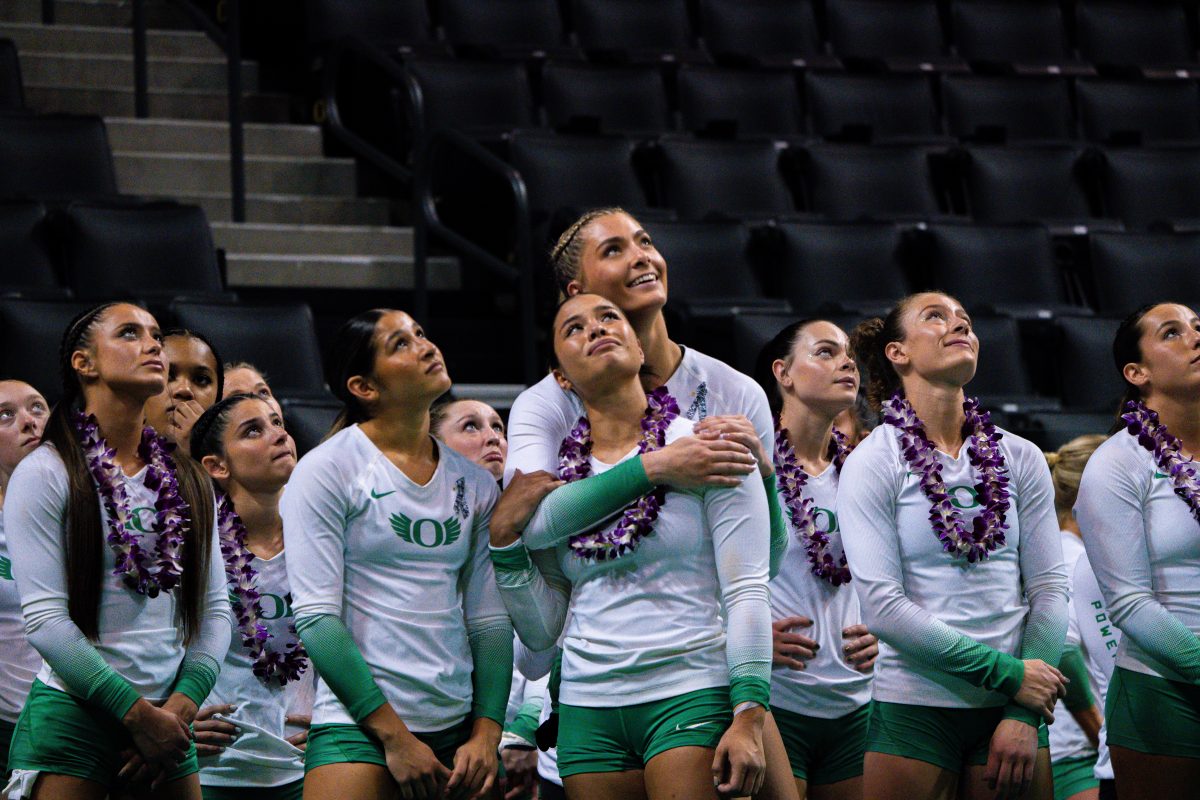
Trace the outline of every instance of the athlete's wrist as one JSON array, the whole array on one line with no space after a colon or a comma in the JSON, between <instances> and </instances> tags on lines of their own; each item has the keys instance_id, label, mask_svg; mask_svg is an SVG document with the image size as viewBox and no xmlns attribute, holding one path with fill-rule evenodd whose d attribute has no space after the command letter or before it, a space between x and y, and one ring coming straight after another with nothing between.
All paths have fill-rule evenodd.
<instances>
[{"instance_id":1,"label":"athlete's wrist","mask_svg":"<svg viewBox=\"0 0 1200 800\"><path fill-rule=\"evenodd\" d=\"M152 710L153 706L144 698L139 697L129 709L122 718L122 724L128 728L133 728L137 727L145 720L146 714Z\"/></svg>"},{"instance_id":2,"label":"athlete's wrist","mask_svg":"<svg viewBox=\"0 0 1200 800\"><path fill-rule=\"evenodd\" d=\"M476 717L473 722L471 738L476 738L483 739L494 750L498 750L503 733L502 726L494 720L486 717Z\"/></svg>"},{"instance_id":3,"label":"athlete's wrist","mask_svg":"<svg viewBox=\"0 0 1200 800\"><path fill-rule=\"evenodd\" d=\"M766 710L760 703L753 701L745 701L734 707L733 714L733 724L740 724L761 727L765 719Z\"/></svg>"}]
</instances>

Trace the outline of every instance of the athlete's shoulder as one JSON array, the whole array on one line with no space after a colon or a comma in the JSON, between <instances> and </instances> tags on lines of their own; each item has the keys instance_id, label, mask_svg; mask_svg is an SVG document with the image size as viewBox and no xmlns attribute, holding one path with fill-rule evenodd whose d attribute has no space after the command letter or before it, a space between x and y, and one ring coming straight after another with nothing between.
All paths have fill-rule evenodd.
<instances>
[{"instance_id":1,"label":"athlete's shoulder","mask_svg":"<svg viewBox=\"0 0 1200 800\"><path fill-rule=\"evenodd\" d=\"M552 375L548 375L520 393L514 402L510 411L510 426L513 421L525 421L534 422L547 416L556 414L566 418L574 413L574 405L570 393L562 389Z\"/></svg>"},{"instance_id":2,"label":"athlete's shoulder","mask_svg":"<svg viewBox=\"0 0 1200 800\"><path fill-rule=\"evenodd\" d=\"M1011 464L1010 468L1025 469L1032 467L1038 470L1044 468L1048 470L1043 452L1038 446L1031 441L1006 429L996 426L996 430L1001 436L1000 440L1001 448L1009 453L1015 463Z\"/></svg>"},{"instance_id":3,"label":"athlete's shoulder","mask_svg":"<svg viewBox=\"0 0 1200 800\"><path fill-rule=\"evenodd\" d=\"M10 477L10 484L36 486L48 483L55 486L65 483L67 479L67 473L65 465L55 446L45 441L20 461Z\"/></svg>"},{"instance_id":4,"label":"athlete's shoulder","mask_svg":"<svg viewBox=\"0 0 1200 800\"><path fill-rule=\"evenodd\" d=\"M689 347L684 353L679 369L687 372L695 381L705 383L711 392L727 396L731 399L737 395L759 398L766 402L765 394L756 381L727 363Z\"/></svg>"},{"instance_id":5,"label":"athlete's shoulder","mask_svg":"<svg viewBox=\"0 0 1200 800\"><path fill-rule=\"evenodd\" d=\"M1152 454L1140 445L1136 437L1125 431L1117 431L1101 444L1089 458L1085 466L1081 480L1081 487L1085 484L1106 483L1112 480L1130 477L1153 465L1154 461Z\"/></svg>"},{"instance_id":6,"label":"athlete's shoulder","mask_svg":"<svg viewBox=\"0 0 1200 800\"><path fill-rule=\"evenodd\" d=\"M324 477L343 478L355 472L359 466L370 460L370 442L356 425L351 425L331 436L303 456L299 461L293 473L292 482Z\"/></svg>"}]
</instances>

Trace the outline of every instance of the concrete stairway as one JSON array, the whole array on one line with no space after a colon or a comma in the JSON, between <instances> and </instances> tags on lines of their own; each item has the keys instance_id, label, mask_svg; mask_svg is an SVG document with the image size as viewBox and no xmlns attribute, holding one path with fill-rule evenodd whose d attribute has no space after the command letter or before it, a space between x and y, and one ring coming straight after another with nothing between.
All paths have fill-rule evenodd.
<instances>
[{"instance_id":1,"label":"concrete stairway","mask_svg":"<svg viewBox=\"0 0 1200 800\"><path fill-rule=\"evenodd\" d=\"M324 158L319 127L288 124L288 97L258 91L258 65L244 61L246 169L248 223L235 225L231 220L225 56L203 33L188 29L186 16L162 0L148 1L148 63L150 119L134 119L131 5L127 0L57 0L55 26L41 25L41 0L0 0L0 37L12 38L18 47L28 106L39 112L94 113L105 117L121 193L150 197L167 197L203 206L211 222L216 245L225 250L230 288L404 289L412 287L412 229L389 226L389 203L386 199L356 197L356 169L352 160ZM457 261L443 258L430 263L430 288L457 289L459 274Z\"/></svg>"}]
</instances>

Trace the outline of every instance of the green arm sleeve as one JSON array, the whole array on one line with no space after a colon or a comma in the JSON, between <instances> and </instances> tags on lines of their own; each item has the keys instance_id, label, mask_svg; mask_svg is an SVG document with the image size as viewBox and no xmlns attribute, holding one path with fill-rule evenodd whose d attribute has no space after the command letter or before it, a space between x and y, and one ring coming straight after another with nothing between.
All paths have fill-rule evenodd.
<instances>
[{"instance_id":1,"label":"green arm sleeve","mask_svg":"<svg viewBox=\"0 0 1200 800\"><path fill-rule=\"evenodd\" d=\"M502 622L492 621L468 624L468 637L473 659L473 717L491 719L504 726L509 691L512 681L513 657L513 634L511 625L505 617Z\"/></svg>"},{"instance_id":2,"label":"green arm sleeve","mask_svg":"<svg viewBox=\"0 0 1200 800\"><path fill-rule=\"evenodd\" d=\"M539 725L539 720L543 703L539 700L531 700L524 703L519 709L511 723L507 727L505 731L534 747L536 731Z\"/></svg>"},{"instance_id":3,"label":"green arm sleeve","mask_svg":"<svg viewBox=\"0 0 1200 800\"><path fill-rule=\"evenodd\" d=\"M172 691L182 693L195 703L198 708L202 707L205 700L215 685L219 674L219 664L208 655L204 654L193 657L185 658L179 675Z\"/></svg>"},{"instance_id":4,"label":"green arm sleeve","mask_svg":"<svg viewBox=\"0 0 1200 800\"><path fill-rule=\"evenodd\" d=\"M1090 680L1082 653L1078 647L1070 647L1064 652L1059 664L1059 668L1070 681L1064 703L1069 712L1079 711L1087 709L1095 704L1090 687Z\"/></svg>"},{"instance_id":5,"label":"green arm sleeve","mask_svg":"<svg viewBox=\"0 0 1200 800\"><path fill-rule=\"evenodd\" d=\"M756 676L731 676L730 685L730 702L731 708L735 708L742 703L749 701L755 702L768 709L770 708L770 685L768 681Z\"/></svg>"},{"instance_id":6,"label":"green arm sleeve","mask_svg":"<svg viewBox=\"0 0 1200 800\"><path fill-rule=\"evenodd\" d=\"M775 473L763 478L764 487L767 495L770 524L770 542L769 577L774 578L779 572L789 544L787 525L781 508L777 490L777 481Z\"/></svg>"},{"instance_id":7,"label":"green arm sleeve","mask_svg":"<svg viewBox=\"0 0 1200 800\"><path fill-rule=\"evenodd\" d=\"M378 686L352 637L340 619L332 615L324 614L296 620L296 628L313 665L319 673L321 680L327 683L355 721L360 722L387 702Z\"/></svg>"},{"instance_id":8,"label":"green arm sleeve","mask_svg":"<svg viewBox=\"0 0 1200 800\"><path fill-rule=\"evenodd\" d=\"M522 537L528 549L547 549L574 535L588 530L655 488L646 476L640 455L627 460L601 474L566 484L557 488L544 498L523 532Z\"/></svg>"},{"instance_id":9,"label":"green arm sleeve","mask_svg":"<svg viewBox=\"0 0 1200 800\"><path fill-rule=\"evenodd\" d=\"M140 696L128 681L104 661L98 651L81 636L77 642L67 642L51 666L64 683L84 698L90 704L102 709L116 719L121 720Z\"/></svg>"}]
</instances>

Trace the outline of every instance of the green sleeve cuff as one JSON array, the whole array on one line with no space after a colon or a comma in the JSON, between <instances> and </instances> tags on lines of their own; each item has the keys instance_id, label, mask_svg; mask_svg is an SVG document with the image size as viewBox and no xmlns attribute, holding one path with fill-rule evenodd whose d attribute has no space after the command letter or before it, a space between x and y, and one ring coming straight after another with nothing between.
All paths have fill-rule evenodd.
<instances>
[{"instance_id":1,"label":"green sleeve cuff","mask_svg":"<svg viewBox=\"0 0 1200 800\"><path fill-rule=\"evenodd\" d=\"M1019 691L1024 679L1024 664L1022 660L1013 656L993 650L995 658L994 664L982 685L986 688L1000 692L1011 698L1015 696Z\"/></svg>"},{"instance_id":2,"label":"green sleeve cuff","mask_svg":"<svg viewBox=\"0 0 1200 800\"><path fill-rule=\"evenodd\" d=\"M503 727L505 721L508 697L512 681L513 659L513 631L508 619L504 616L503 621L477 624L468 623L468 637L473 659L473 717L491 719Z\"/></svg>"},{"instance_id":3,"label":"green sleeve cuff","mask_svg":"<svg viewBox=\"0 0 1200 800\"><path fill-rule=\"evenodd\" d=\"M1064 704L1069 711L1081 711L1091 707L1095 704L1090 687L1090 680L1082 653L1078 647L1071 647L1064 652L1059 664L1059 669L1070 681L1067 686L1067 693L1064 699Z\"/></svg>"},{"instance_id":4,"label":"green sleeve cuff","mask_svg":"<svg viewBox=\"0 0 1200 800\"><path fill-rule=\"evenodd\" d=\"M1023 722L1037 729L1042 722L1041 715L1015 703L1009 703L1005 708L1003 718Z\"/></svg>"},{"instance_id":5,"label":"green sleeve cuff","mask_svg":"<svg viewBox=\"0 0 1200 800\"><path fill-rule=\"evenodd\" d=\"M173 692L177 692L185 695L199 708L203 707L204 702L215 685L219 674L219 665L208 656L197 658L185 659L179 676L173 688Z\"/></svg>"},{"instance_id":6,"label":"green sleeve cuff","mask_svg":"<svg viewBox=\"0 0 1200 800\"><path fill-rule=\"evenodd\" d=\"M533 745L535 741L536 731L539 725L539 719L542 708L542 702L532 699L521 706L511 723L505 728L508 732Z\"/></svg>"},{"instance_id":7,"label":"green sleeve cuff","mask_svg":"<svg viewBox=\"0 0 1200 800\"><path fill-rule=\"evenodd\" d=\"M511 546L503 548L489 548L490 557L495 571L509 573L523 573L533 567L527 548L519 540Z\"/></svg>"},{"instance_id":8,"label":"green sleeve cuff","mask_svg":"<svg viewBox=\"0 0 1200 800\"><path fill-rule=\"evenodd\" d=\"M328 614L296 620L296 628L313 665L324 681L343 704L352 718L359 723L387 701L377 684L350 633L340 619Z\"/></svg>"},{"instance_id":9,"label":"green sleeve cuff","mask_svg":"<svg viewBox=\"0 0 1200 800\"><path fill-rule=\"evenodd\" d=\"M764 486L767 495L770 525L769 578L774 578L780 571L789 543L787 525L781 508L777 491L777 480L775 472L763 479Z\"/></svg>"},{"instance_id":10,"label":"green sleeve cuff","mask_svg":"<svg viewBox=\"0 0 1200 800\"><path fill-rule=\"evenodd\" d=\"M769 709L770 705L770 682L758 677L745 676L733 678L730 682L730 699L731 709L745 702L755 702Z\"/></svg>"},{"instance_id":11,"label":"green sleeve cuff","mask_svg":"<svg viewBox=\"0 0 1200 800\"><path fill-rule=\"evenodd\" d=\"M655 488L648 479L640 456L628 459L602 473L558 487L544 498L523 536L526 546L534 550L551 548L571 536L589 529Z\"/></svg>"},{"instance_id":12,"label":"green sleeve cuff","mask_svg":"<svg viewBox=\"0 0 1200 800\"><path fill-rule=\"evenodd\" d=\"M133 705L140 699L140 695L127 680L106 664L106 674L99 678L86 696L87 701L103 710L119 721L123 719Z\"/></svg>"}]
</instances>

